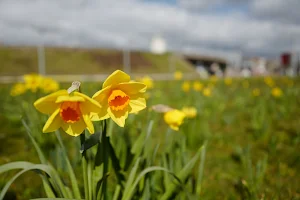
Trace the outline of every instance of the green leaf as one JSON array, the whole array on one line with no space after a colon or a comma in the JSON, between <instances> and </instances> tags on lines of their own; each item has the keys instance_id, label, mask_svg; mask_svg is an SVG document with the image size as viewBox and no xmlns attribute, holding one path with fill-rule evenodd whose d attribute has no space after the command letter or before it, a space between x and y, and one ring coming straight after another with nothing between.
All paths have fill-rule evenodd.
<instances>
[{"instance_id":1,"label":"green leaf","mask_svg":"<svg viewBox=\"0 0 300 200\"><path fill-rule=\"evenodd\" d=\"M185 181L190 174L192 170L200 156L203 148L203 146L199 148L199 149L195 155L184 167L177 175L179 179L183 182L185 182ZM168 185L167 189L166 187L166 191L164 194L160 199L163 200L167 200L171 198L177 191L178 193L178 185L173 184L175 183L170 182Z\"/></svg>"},{"instance_id":2,"label":"green leaf","mask_svg":"<svg viewBox=\"0 0 300 200\"><path fill-rule=\"evenodd\" d=\"M80 199L81 199L81 196L78 183L73 169L71 164L68 158L65 147L62 141L59 131L55 131L55 134L57 138L62 149L62 152L64 157L66 161L68 171L71 183L75 198Z\"/></svg>"},{"instance_id":3,"label":"green leaf","mask_svg":"<svg viewBox=\"0 0 300 200\"><path fill-rule=\"evenodd\" d=\"M200 195L201 194L202 180L203 175L204 167L206 152L206 141L203 146L203 148L201 152L200 162L198 170L197 182L195 183L197 184L196 187L196 191L197 195Z\"/></svg>"},{"instance_id":4,"label":"green leaf","mask_svg":"<svg viewBox=\"0 0 300 200\"><path fill-rule=\"evenodd\" d=\"M181 182L179 178L173 173L171 172L167 169L162 167L157 166L153 166L145 169L138 175L133 184L129 186L128 191L125 193L124 191L124 195L122 199L123 200L130 200L133 194L133 193L139 182L147 173L155 171L164 171L169 173L170 174L181 184Z\"/></svg>"},{"instance_id":5,"label":"green leaf","mask_svg":"<svg viewBox=\"0 0 300 200\"><path fill-rule=\"evenodd\" d=\"M46 173L51 177L53 177L52 171L50 167L44 164L32 164L29 166L28 164L26 168L25 168L12 177L9 181L7 181L0 194L0 199L3 199L7 191L12 183L20 176L24 173L31 170L38 170L42 171ZM9 164L11 164L10 162ZM7 165L6 166L7 168ZM5 169L5 166L4 167Z\"/></svg>"},{"instance_id":6,"label":"green leaf","mask_svg":"<svg viewBox=\"0 0 300 200\"><path fill-rule=\"evenodd\" d=\"M85 140L81 146L80 153L82 153L87 150L96 145L99 143L99 139L101 134L102 133L98 132L93 134L86 140Z\"/></svg>"},{"instance_id":7,"label":"green leaf","mask_svg":"<svg viewBox=\"0 0 300 200\"><path fill-rule=\"evenodd\" d=\"M33 165L33 163L24 161L16 161L18 162L13 162L5 164L0 166L0 174L10 170L18 169L22 169L27 168Z\"/></svg>"},{"instance_id":8,"label":"green leaf","mask_svg":"<svg viewBox=\"0 0 300 200\"><path fill-rule=\"evenodd\" d=\"M120 194L121 186L119 185L117 185L114 193L113 200L118 200L119 194Z\"/></svg>"},{"instance_id":9,"label":"green leaf","mask_svg":"<svg viewBox=\"0 0 300 200\"><path fill-rule=\"evenodd\" d=\"M42 164L48 164L48 162L45 157L40 147L36 141L35 140L31 133L31 131L27 124L26 123L24 119L22 119L22 123L26 130L26 132L28 135L36 150L38 154L40 160ZM53 171L54 173L55 178L56 176L54 183L52 180L52 185L57 188L56 189L56 191L62 195L67 196L67 193L63 184L61 180L56 171L51 165L49 165ZM46 184L48 184L43 177L42 181L44 186L45 189L46 187L46 192L47 196L48 194L52 196L52 195L48 190ZM59 187L56 186L61 186Z\"/></svg>"},{"instance_id":10,"label":"green leaf","mask_svg":"<svg viewBox=\"0 0 300 200\"><path fill-rule=\"evenodd\" d=\"M140 158L138 158L136 162L131 171L127 181L125 187L122 200L125 200L130 194L131 187L133 182L138 169L139 164L140 160Z\"/></svg>"},{"instance_id":11,"label":"green leaf","mask_svg":"<svg viewBox=\"0 0 300 200\"><path fill-rule=\"evenodd\" d=\"M108 140L108 144L109 152L112 163L112 165L118 180L118 183L123 189L124 187L122 182L125 181L125 178L121 168L119 159L117 157L114 149L111 143L109 137Z\"/></svg>"},{"instance_id":12,"label":"green leaf","mask_svg":"<svg viewBox=\"0 0 300 200\"><path fill-rule=\"evenodd\" d=\"M22 119L22 123L25 128L28 135L36 150L38 154L40 160L42 164L47 164L47 161L40 147L35 140L31 133L30 129L26 123L24 119Z\"/></svg>"},{"instance_id":13,"label":"green leaf","mask_svg":"<svg viewBox=\"0 0 300 200\"><path fill-rule=\"evenodd\" d=\"M52 199L59 200L79 200L77 199L63 198L36 198L34 199L30 199L33 200L54 200Z\"/></svg>"}]
</instances>

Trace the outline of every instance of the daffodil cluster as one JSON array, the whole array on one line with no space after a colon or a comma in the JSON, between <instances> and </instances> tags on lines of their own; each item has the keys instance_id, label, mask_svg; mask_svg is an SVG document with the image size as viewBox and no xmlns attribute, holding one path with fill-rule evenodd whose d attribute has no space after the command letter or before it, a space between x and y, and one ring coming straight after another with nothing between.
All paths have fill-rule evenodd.
<instances>
[{"instance_id":1,"label":"daffodil cluster","mask_svg":"<svg viewBox=\"0 0 300 200\"><path fill-rule=\"evenodd\" d=\"M10 94L13 96L17 96L22 94L26 92L26 91L30 91L34 93L38 91L40 89L42 92L47 93L54 92L58 90L59 88L59 83L53 79L48 77L45 77L41 75L35 74L27 74L23 76L23 82L17 83L12 87Z\"/></svg>"},{"instance_id":2,"label":"daffodil cluster","mask_svg":"<svg viewBox=\"0 0 300 200\"><path fill-rule=\"evenodd\" d=\"M146 108L146 101L143 95L144 95L147 86L143 83L131 81L129 75L119 70L114 72L104 81L102 89L95 93L92 98L89 97L77 91L69 90L61 90L39 99L33 105L41 112L50 116L43 128L43 132L53 132L61 127L68 135L76 136L80 135L86 127L91 134L94 133L94 127L92 121L98 121L110 118L121 127L124 127L126 118L127 118L129 113L135 113Z\"/></svg>"}]
</instances>

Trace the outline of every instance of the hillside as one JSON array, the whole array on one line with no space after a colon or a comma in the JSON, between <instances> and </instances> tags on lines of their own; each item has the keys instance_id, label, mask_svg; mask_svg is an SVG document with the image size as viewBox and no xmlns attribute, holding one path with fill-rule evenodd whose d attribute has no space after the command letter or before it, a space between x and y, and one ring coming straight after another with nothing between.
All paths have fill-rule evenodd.
<instances>
[{"instance_id":1,"label":"hillside","mask_svg":"<svg viewBox=\"0 0 300 200\"><path fill-rule=\"evenodd\" d=\"M96 49L84 49L48 47L45 48L46 66L46 74L60 75L65 74L94 74L108 74L117 69L123 69L123 52L118 50ZM36 47L14 47L0 46L0 76L16 76L34 72L38 72L38 64L37 51ZM144 74L153 73L165 73L170 72L169 65L169 58L170 54L168 53L161 55L155 55L148 52L139 52L135 51L130 53L131 63L131 72L134 73ZM194 70L192 66L184 60L178 57L173 58L174 68L184 72L193 72Z\"/></svg>"}]
</instances>

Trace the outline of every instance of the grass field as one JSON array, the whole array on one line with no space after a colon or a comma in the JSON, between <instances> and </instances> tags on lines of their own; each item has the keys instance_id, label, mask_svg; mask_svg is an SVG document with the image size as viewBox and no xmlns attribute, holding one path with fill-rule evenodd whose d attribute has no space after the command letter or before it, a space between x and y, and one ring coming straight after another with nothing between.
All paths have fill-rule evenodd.
<instances>
[{"instance_id":1,"label":"grass field","mask_svg":"<svg viewBox=\"0 0 300 200\"><path fill-rule=\"evenodd\" d=\"M191 175L185 179L186 194L180 193L175 199L300 199L300 186L299 182L300 156L299 152L300 136L300 78L274 77L275 78L225 79L198 80L187 82L181 80L154 82L154 87L148 91L147 109L142 111L137 115L129 115L124 130L113 123L109 124L113 129L112 142L116 148L116 152L125 171L128 159L133 159L129 155L136 153L134 145L136 141L140 140L146 129L153 123L151 134L145 144L151 155L143 153L147 162L156 147L158 155L152 164L165 166L178 175L178 167L188 162L191 156L195 154L198 148L206 144L206 156L192 168ZM60 149L55 145L54 134L40 133L47 117L37 112L32 106L32 102L44 94L28 92L20 96L14 97L10 96L11 85L1 85L0 136L0 164L21 160L26 160L39 163L37 155L31 143L21 122L21 118L25 119L33 129L34 135L51 162L64 174L63 161L56 159ZM196 107L197 115L193 118L186 118L178 131L171 130L165 122L161 113L157 113L151 110L151 105L164 104L180 110L186 106ZM23 175L10 187L11 195L17 194L18 199L36 198L45 195L42 189L40 177L31 172ZM80 158L76 149L78 142L78 138L71 137L61 132L78 179L82 178L79 162ZM91 96L101 87L101 83L82 83L82 91ZM200 163L204 164L203 173L201 180L201 190L193 191L193 185L199 175L199 167ZM12 173L0 175L0 189L10 177ZM155 184L148 186L152 194L158 194L166 185L158 189ZM141 193L135 193L134 199L145 199L146 190ZM109 176L109 182L110 190L114 190L114 176ZM193 89L194 81L199 81L204 88L197 88ZM275 92L273 88L280 88L282 93ZM60 86L67 89L68 83ZM57 62L66 63L66 61L55 61Z\"/></svg>"},{"instance_id":2,"label":"grass field","mask_svg":"<svg viewBox=\"0 0 300 200\"><path fill-rule=\"evenodd\" d=\"M53 74L57 75L66 74L88 74L109 74L117 69L123 69L123 52L118 50L94 49L82 49L60 48L55 48L47 47L45 50L45 58L46 74L50 75ZM34 72L38 73L38 65L37 48L33 47L12 47L0 46L0 64L1 62L0 73L1 76L16 76ZM157 55L146 52L136 52L134 51L130 53L131 67L131 73L164 73L169 72L170 58L170 54ZM177 57L172 61L173 70L179 70L183 72L194 72L192 66L183 60Z\"/></svg>"}]
</instances>

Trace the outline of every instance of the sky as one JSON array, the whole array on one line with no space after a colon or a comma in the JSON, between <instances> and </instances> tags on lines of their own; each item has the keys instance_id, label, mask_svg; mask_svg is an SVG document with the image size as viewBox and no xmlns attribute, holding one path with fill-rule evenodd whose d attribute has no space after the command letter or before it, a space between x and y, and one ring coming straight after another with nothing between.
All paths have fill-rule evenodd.
<instances>
[{"instance_id":1,"label":"sky","mask_svg":"<svg viewBox=\"0 0 300 200\"><path fill-rule=\"evenodd\" d=\"M129 48L135 50L149 50L152 37L159 36L165 39L168 51L174 51L210 55L216 55L234 58L241 55L246 57L261 56L272 58L278 57L282 52L300 50L300 0L0 0L0 44L11 45L35 45L42 44L55 46L106 48Z\"/></svg>"}]
</instances>

